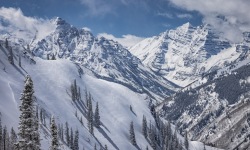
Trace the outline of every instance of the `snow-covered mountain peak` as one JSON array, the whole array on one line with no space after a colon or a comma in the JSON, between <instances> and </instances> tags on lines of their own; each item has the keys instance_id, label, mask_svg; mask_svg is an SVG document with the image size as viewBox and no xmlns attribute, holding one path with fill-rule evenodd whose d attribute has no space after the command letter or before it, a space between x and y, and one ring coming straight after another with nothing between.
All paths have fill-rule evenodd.
<instances>
[{"instance_id":1,"label":"snow-covered mountain peak","mask_svg":"<svg viewBox=\"0 0 250 150\"><path fill-rule=\"evenodd\" d=\"M187 23L175 29L164 32L157 36L150 38L148 38L141 42L130 48L130 52L139 58L143 63L145 65L155 72L162 75L171 81L181 86L185 86L194 81L204 73L221 67L236 59L240 55L240 51L236 52L236 48L228 41L221 38L219 34L207 25L202 25L197 27L193 27L190 23Z\"/></svg>"}]
</instances>

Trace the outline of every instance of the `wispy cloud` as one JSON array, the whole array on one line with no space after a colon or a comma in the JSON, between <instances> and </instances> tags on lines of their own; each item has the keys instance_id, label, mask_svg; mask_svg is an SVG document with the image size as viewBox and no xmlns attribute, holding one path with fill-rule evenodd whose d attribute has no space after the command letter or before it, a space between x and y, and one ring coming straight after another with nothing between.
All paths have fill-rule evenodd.
<instances>
[{"instance_id":1,"label":"wispy cloud","mask_svg":"<svg viewBox=\"0 0 250 150\"><path fill-rule=\"evenodd\" d=\"M37 40L38 39L42 39L56 28L55 25L50 22L50 20L40 19L42 18L36 18L24 16L23 12L19 9L15 8L9 8L1 7L0 10L0 32L14 35L19 38L23 38L27 42L36 35Z\"/></svg>"},{"instance_id":2,"label":"wispy cloud","mask_svg":"<svg viewBox=\"0 0 250 150\"><path fill-rule=\"evenodd\" d=\"M165 17L171 19L174 17L173 14L172 14L168 12L163 12L165 13L159 12L156 14L159 16Z\"/></svg>"},{"instance_id":3,"label":"wispy cloud","mask_svg":"<svg viewBox=\"0 0 250 150\"><path fill-rule=\"evenodd\" d=\"M242 39L242 32L246 31L250 31L250 15L249 11L250 1L246 0L211 0L207 1L201 0L170 0L173 4L181 8L191 11L196 11L203 15L204 17L203 22L212 25L213 27L221 32L223 36L232 41L240 42Z\"/></svg>"},{"instance_id":4,"label":"wispy cloud","mask_svg":"<svg viewBox=\"0 0 250 150\"><path fill-rule=\"evenodd\" d=\"M186 14L176 14L176 17L179 18L183 19L184 18L191 19L193 16L190 14L184 13Z\"/></svg>"},{"instance_id":5,"label":"wispy cloud","mask_svg":"<svg viewBox=\"0 0 250 150\"><path fill-rule=\"evenodd\" d=\"M87 15L97 16L109 14L116 14L117 8L120 6L125 6L132 5L145 8L147 7L147 5L146 1L138 0L78 0L82 3L81 4L87 7L89 14Z\"/></svg>"},{"instance_id":6,"label":"wispy cloud","mask_svg":"<svg viewBox=\"0 0 250 150\"><path fill-rule=\"evenodd\" d=\"M118 42L124 46L128 48L132 46L133 46L138 43L144 39L146 38L142 37L138 37L134 35L129 35L131 34L124 35L120 38L118 38L111 34L103 33L99 33L97 37L104 37L108 39L113 40Z\"/></svg>"}]
</instances>

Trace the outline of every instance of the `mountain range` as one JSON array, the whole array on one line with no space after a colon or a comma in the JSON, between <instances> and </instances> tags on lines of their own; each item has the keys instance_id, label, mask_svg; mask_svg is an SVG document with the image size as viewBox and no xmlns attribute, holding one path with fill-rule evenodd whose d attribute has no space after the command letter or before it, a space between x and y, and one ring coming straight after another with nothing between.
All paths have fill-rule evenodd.
<instances>
[{"instance_id":1,"label":"mountain range","mask_svg":"<svg viewBox=\"0 0 250 150\"><path fill-rule=\"evenodd\" d=\"M143 116L147 116L149 128L159 126L158 118L163 122L171 122L172 130L177 132L179 140L183 143L185 130L190 140L190 150L202 150L204 142L207 149L250 149L249 99L250 75L248 70L250 61L249 57L250 33L243 33L244 39L241 43L235 43L224 38L209 25L203 25L195 27L187 23L175 29L166 31L156 36L147 38L128 49L117 42L103 37L97 38L87 29L79 29L71 25L61 18L57 17L50 22L56 28L42 38L27 31L19 29L15 32L21 32L30 37L28 41L17 34L0 32L1 41L0 51L1 71L1 91L0 108L2 123L14 127L17 132L20 100L20 93L22 92L24 76L28 73L34 81L36 101L38 109L46 112L45 119L48 123L52 115L56 116L56 120L59 125L69 122L72 128L79 130L81 147L92 150L96 144L98 148L104 148L104 145L108 145L109 149L146 149L147 146L153 149L162 149L160 139L160 143L156 148L152 147L152 141L144 138L141 132L141 124ZM86 117L87 107L86 101L87 93L92 94L94 104L98 102L100 106L102 123L101 128L95 128L94 136L89 133L87 127L88 121ZM70 87L75 80L82 94L82 100L76 102L71 100ZM50 137L48 127L41 122L42 148L48 149ZM129 128L130 121L134 122L137 144L137 148L129 143ZM4 46L6 37L9 42L14 54L14 65L9 64L9 49ZM62 139L60 149L69 149ZM160 134L160 127L157 127L155 132ZM155 109L157 117L153 114ZM16 65L21 61L22 65ZM79 118L83 118L82 123Z\"/></svg>"}]
</instances>

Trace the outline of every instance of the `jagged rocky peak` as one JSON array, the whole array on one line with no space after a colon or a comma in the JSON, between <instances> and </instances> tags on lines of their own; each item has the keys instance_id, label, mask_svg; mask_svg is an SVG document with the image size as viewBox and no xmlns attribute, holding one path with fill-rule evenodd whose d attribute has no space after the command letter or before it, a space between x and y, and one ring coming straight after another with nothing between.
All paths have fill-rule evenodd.
<instances>
[{"instance_id":1,"label":"jagged rocky peak","mask_svg":"<svg viewBox=\"0 0 250 150\"><path fill-rule=\"evenodd\" d=\"M56 29L62 29L69 28L72 26L63 19L59 17L54 18L56 19L52 19L52 23L56 25Z\"/></svg>"},{"instance_id":2,"label":"jagged rocky peak","mask_svg":"<svg viewBox=\"0 0 250 150\"><path fill-rule=\"evenodd\" d=\"M171 30L166 31L155 37L145 39L144 41L140 42L131 48L130 47L130 51L141 60L143 64L147 66L152 70L157 73L162 75L168 79L179 85L183 86L187 85L195 80L203 74L215 68L219 68L224 66L224 62L230 62L234 60L238 57L239 53L238 54L230 43L230 42L220 37L219 33L211 29L209 25L203 25L195 27L188 23L186 23L181 26ZM226 56L223 52L228 49L230 49ZM222 59L217 59L219 54Z\"/></svg>"}]
</instances>

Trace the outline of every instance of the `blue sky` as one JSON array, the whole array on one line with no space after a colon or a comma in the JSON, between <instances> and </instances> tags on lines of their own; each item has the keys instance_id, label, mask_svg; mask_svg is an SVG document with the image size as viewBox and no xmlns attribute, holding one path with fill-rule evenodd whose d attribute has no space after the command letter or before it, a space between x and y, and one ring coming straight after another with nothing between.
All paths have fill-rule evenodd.
<instances>
[{"instance_id":1,"label":"blue sky","mask_svg":"<svg viewBox=\"0 0 250 150\"><path fill-rule=\"evenodd\" d=\"M177 7L167 0L1 0L0 5L6 7L11 7L20 8L25 16L40 17L49 19L58 16L64 19L73 25L79 27L88 27L96 35L99 33L107 33L119 37L129 34L141 37L147 37L157 35L165 30L179 26L187 22L189 22L194 25L200 25L202 17L197 11L188 11L179 7Z\"/></svg>"},{"instance_id":2,"label":"blue sky","mask_svg":"<svg viewBox=\"0 0 250 150\"><path fill-rule=\"evenodd\" d=\"M250 31L250 14L249 12L250 0L167 0L0 0L0 19L3 18L11 24L10 28L5 27L3 24L0 24L0 31L7 31L15 33L14 29L19 28L29 30L32 32L37 31L33 28L39 27L41 39L48 31L53 32L53 28L48 22L48 20L58 16L64 19L71 24L79 28L84 27L90 28L93 34L97 36L103 36L109 39L115 40L128 47L132 46L145 38L157 35L164 31L175 28L189 21L194 27L203 24L210 24L213 29L218 31L222 37L234 42L241 42L243 38L242 33L246 31ZM42 22L40 18L44 19ZM27 28L32 27L33 29Z\"/></svg>"}]
</instances>

